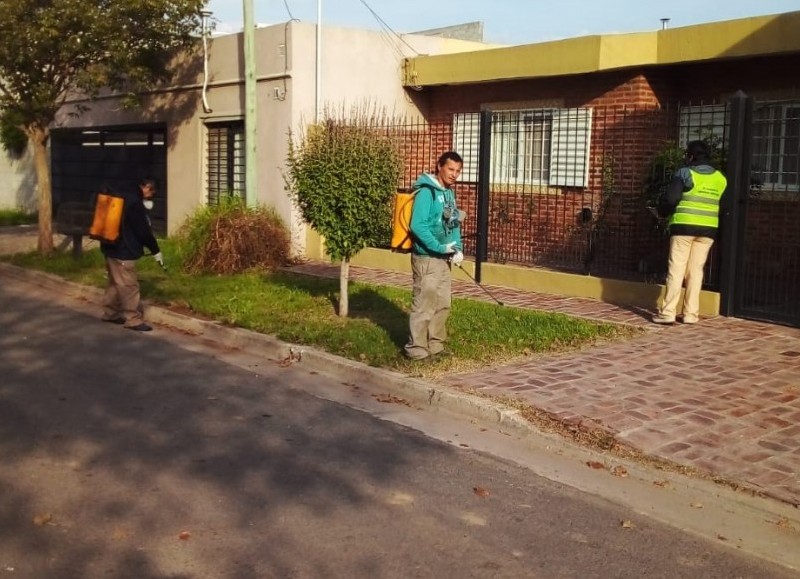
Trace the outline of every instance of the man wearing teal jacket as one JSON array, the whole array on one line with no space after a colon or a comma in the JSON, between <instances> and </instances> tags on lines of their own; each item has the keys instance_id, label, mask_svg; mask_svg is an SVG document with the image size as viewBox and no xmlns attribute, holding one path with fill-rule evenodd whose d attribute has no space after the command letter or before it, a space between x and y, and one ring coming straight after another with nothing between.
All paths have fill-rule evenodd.
<instances>
[{"instance_id":1,"label":"man wearing teal jacket","mask_svg":"<svg viewBox=\"0 0 800 579\"><path fill-rule=\"evenodd\" d=\"M451 265L460 265L463 260L463 249L460 229L465 214L457 209L455 195L452 189L461 173L464 162L458 153L450 151L441 155L438 161L435 175L426 173L420 176L414 185L415 195L412 215L409 228L412 236L412 251L411 262L413 278L413 290L412 307L409 321L410 335L404 351L407 357L418 360L443 354L447 336L446 323L451 308Z\"/></svg>"}]
</instances>

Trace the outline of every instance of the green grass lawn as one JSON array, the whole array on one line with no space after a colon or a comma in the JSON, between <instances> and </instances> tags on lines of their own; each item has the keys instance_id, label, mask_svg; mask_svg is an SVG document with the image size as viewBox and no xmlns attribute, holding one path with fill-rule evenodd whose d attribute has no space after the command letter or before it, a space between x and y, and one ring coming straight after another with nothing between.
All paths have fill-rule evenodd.
<instances>
[{"instance_id":1,"label":"green grass lawn","mask_svg":"<svg viewBox=\"0 0 800 579\"><path fill-rule=\"evenodd\" d=\"M402 346L406 342L411 293L409 289L350 282L350 316L342 319L336 315L339 281L288 272L255 272L226 276L185 274L179 269L176 246L166 239L161 243L169 271L163 272L149 256L137 262L144 299L185 312L191 312L229 324L276 336L281 340L313 346L337 355L414 375L433 376L446 372L464 371L528 356L583 347L602 341L630 337L636 330L615 325L599 323L556 313L539 312L473 300L454 298L448 325L452 356L432 361L409 361L402 354ZM17 265L46 271L83 284L105 286L105 271L100 250L90 250L78 261L65 252L44 257L34 253L3 258Z\"/></svg>"},{"instance_id":2,"label":"green grass lawn","mask_svg":"<svg viewBox=\"0 0 800 579\"><path fill-rule=\"evenodd\" d=\"M0 226L11 226L29 224L37 223L37 214L25 212L17 209L0 209Z\"/></svg>"}]
</instances>

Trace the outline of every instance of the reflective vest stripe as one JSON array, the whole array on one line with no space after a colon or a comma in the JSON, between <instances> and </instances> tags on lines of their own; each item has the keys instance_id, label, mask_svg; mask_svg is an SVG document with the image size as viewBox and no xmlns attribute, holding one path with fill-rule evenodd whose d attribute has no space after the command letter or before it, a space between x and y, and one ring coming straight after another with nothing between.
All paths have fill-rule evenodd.
<instances>
[{"instance_id":1,"label":"reflective vest stripe","mask_svg":"<svg viewBox=\"0 0 800 579\"><path fill-rule=\"evenodd\" d=\"M726 188L727 180L719 171L709 174L702 174L690 169L694 188L684 194L669 221L669 225L676 224L700 226L714 228L718 228L718 219L720 200Z\"/></svg>"}]
</instances>

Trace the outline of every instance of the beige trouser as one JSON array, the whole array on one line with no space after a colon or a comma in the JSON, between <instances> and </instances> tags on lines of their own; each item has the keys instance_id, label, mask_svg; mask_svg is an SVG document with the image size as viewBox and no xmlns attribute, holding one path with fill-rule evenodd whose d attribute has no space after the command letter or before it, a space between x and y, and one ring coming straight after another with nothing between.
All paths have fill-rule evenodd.
<instances>
[{"instance_id":1,"label":"beige trouser","mask_svg":"<svg viewBox=\"0 0 800 579\"><path fill-rule=\"evenodd\" d=\"M446 324L451 305L451 274L449 262L445 259L422 256L412 254L411 261L413 280L413 288L412 307L409 320L410 337L404 351L408 357L419 359L441 352L444 348L444 343L447 337Z\"/></svg>"},{"instance_id":2,"label":"beige trouser","mask_svg":"<svg viewBox=\"0 0 800 579\"><path fill-rule=\"evenodd\" d=\"M143 316L140 301L140 290L135 265L135 260L121 260L107 257L105 258L108 283L102 302L104 309L104 319L125 318L125 326L135 326L143 322Z\"/></svg>"},{"instance_id":3,"label":"beige trouser","mask_svg":"<svg viewBox=\"0 0 800 579\"><path fill-rule=\"evenodd\" d=\"M707 237L683 236L676 235L670 238L668 272L666 280L666 292L660 312L661 316L672 319L676 317L677 308L679 304L681 289L685 279L685 289L683 305L683 318L685 322L696 322L699 317L699 297L703 281L703 269L714 240Z\"/></svg>"}]
</instances>

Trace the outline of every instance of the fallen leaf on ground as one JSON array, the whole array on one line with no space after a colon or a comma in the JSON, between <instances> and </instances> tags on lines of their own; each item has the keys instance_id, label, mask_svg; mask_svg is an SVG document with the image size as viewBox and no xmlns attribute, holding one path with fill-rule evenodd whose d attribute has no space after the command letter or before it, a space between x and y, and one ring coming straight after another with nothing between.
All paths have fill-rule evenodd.
<instances>
[{"instance_id":1,"label":"fallen leaf on ground","mask_svg":"<svg viewBox=\"0 0 800 579\"><path fill-rule=\"evenodd\" d=\"M478 486L473 488L474 493L478 496L482 498L484 498L488 497L490 493L487 489L483 487Z\"/></svg>"},{"instance_id":2,"label":"fallen leaf on ground","mask_svg":"<svg viewBox=\"0 0 800 579\"><path fill-rule=\"evenodd\" d=\"M669 486L669 481L664 480L662 481L653 481L653 484L656 486L663 488Z\"/></svg>"},{"instance_id":3,"label":"fallen leaf on ground","mask_svg":"<svg viewBox=\"0 0 800 579\"><path fill-rule=\"evenodd\" d=\"M624 528L634 528L634 524L629 520L624 520L622 521L621 522L621 526Z\"/></svg>"},{"instance_id":4,"label":"fallen leaf on ground","mask_svg":"<svg viewBox=\"0 0 800 579\"><path fill-rule=\"evenodd\" d=\"M586 464L589 467L593 469L604 469L605 467L606 466L602 463L597 461L587 461Z\"/></svg>"},{"instance_id":5,"label":"fallen leaf on ground","mask_svg":"<svg viewBox=\"0 0 800 579\"><path fill-rule=\"evenodd\" d=\"M372 395L377 401L382 403L401 404L409 405L407 401L404 399L391 394L385 395Z\"/></svg>"},{"instance_id":6,"label":"fallen leaf on ground","mask_svg":"<svg viewBox=\"0 0 800 579\"><path fill-rule=\"evenodd\" d=\"M697 502L693 502L689 505L693 508L701 509L705 507L704 506L702 503Z\"/></svg>"},{"instance_id":7,"label":"fallen leaf on ground","mask_svg":"<svg viewBox=\"0 0 800 579\"><path fill-rule=\"evenodd\" d=\"M48 513L43 514L38 514L33 517L33 523L38 526L44 526L52 521L52 515Z\"/></svg>"},{"instance_id":8,"label":"fallen leaf on ground","mask_svg":"<svg viewBox=\"0 0 800 579\"><path fill-rule=\"evenodd\" d=\"M778 521L774 523L776 526L782 529L791 530L795 530L793 526L787 518L783 517L781 517Z\"/></svg>"},{"instance_id":9,"label":"fallen leaf on ground","mask_svg":"<svg viewBox=\"0 0 800 579\"><path fill-rule=\"evenodd\" d=\"M615 476L623 478L628 476L628 471L622 466L615 466L611 471L611 473Z\"/></svg>"}]
</instances>

